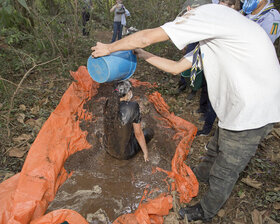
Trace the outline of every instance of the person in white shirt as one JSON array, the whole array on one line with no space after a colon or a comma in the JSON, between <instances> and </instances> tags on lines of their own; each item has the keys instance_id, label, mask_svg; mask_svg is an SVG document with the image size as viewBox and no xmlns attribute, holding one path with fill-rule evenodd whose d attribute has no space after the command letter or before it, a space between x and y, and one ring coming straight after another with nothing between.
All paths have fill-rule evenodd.
<instances>
[{"instance_id":1,"label":"person in white shirt","mask_svg":"<svg viewBox=\"0 0 280 224\"><path fill-rule=\"evenodd\" d=\"M171 39L177 48L181 50L190 43L199 42L202 64L208 88L209 99L219 120L217 132L207 145L207 160L198 165L195 173L199 180L209 181L209 190L195 206L180 209L180 217L187 215L189 221L196 220L209 220L216 215L228 198L239 176L256 152L259 143L272 129L275 122L280 122L280 65L273 44L264 30L256 23L248 19L235 10L220 4L206 4L213 2L210 0L188 0L188 6L186 12L181 14L173 21L153 29L143 30L110 44L97 43L92 49L92 57L104 56L116 51L143 48L152 44ZM160 69L175 75L192 67L192 63L185 56L177 62L157 56L143 50L137 50L138 56ZM208 167L207 171L201 172L199 167Z\"/></svg>"}]
</instances>

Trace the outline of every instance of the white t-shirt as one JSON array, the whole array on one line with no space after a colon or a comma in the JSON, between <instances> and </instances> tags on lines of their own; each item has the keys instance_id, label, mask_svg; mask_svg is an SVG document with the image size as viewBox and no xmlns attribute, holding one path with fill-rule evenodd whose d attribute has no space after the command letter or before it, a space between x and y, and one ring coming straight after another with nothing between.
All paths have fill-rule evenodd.
<instances>
[{"instance_id":1,"label":"white t-shirt","mask_svg":"<svg viewBox=\"0 0 280 224\"><path fill-rule=\"evenodd\" d=\"M166 23L162 27L173 42L179 49L183 49L187 44L199 41L202 53L204 73L207 82L209 98L212 105L219 119L219 127L230 130L239 131L258 128L270 123L280 122L280 67L274 47L270 39L263 29L256 23L247 19L238 12L228 7L217 4L208 4L199 7L186 13L183 17L176 18L173 22Z\"/></svg>"}]
</instances>

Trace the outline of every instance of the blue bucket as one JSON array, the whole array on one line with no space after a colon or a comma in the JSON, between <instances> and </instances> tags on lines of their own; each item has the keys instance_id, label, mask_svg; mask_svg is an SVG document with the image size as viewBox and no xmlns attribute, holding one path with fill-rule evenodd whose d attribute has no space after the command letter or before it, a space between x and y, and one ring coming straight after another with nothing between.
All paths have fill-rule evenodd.
<instances>
[{"instance_id":1,"label":"blue bucket","mask_svg":"<svg viewBox=\"0 0 280 224\"><path fill-rule=\"evenodd\" d=\"M93 58L92 56L89 57L87 63L87 68L89 73L93 80L99 83L110 82L116 80L124 80L130 78L136 70L137 62L136 56L131 52L133 51L119 51L111 54L107 56L97 58Z\"/></svg>"}]
</instances>

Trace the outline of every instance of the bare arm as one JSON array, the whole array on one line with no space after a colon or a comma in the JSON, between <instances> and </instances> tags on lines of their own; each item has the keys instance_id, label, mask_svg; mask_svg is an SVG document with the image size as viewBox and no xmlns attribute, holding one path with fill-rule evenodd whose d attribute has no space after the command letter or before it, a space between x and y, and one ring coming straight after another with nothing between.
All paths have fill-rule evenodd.
<instances>
[{"instance_id":1,"label":"bare arm","mask_svg":"<svg viewBox=\"0 0 280 224\"><path fill-rule=\"evenodd\" d=\"M141 124L139 123L133 123L133 127L135 136L144 154L144 158L145 162L148 161L148 151L146 142L143 131L142 132Z\"/></svg>"},{"instance_id":2,"label":"bare arm","mask_svg":"<svg viewBox=\"0 0 280 224\"><path fill-rule=\"evenodd\" d=\"M114 12L115 8L116 10L117 4L113 6L110 10L111 13Z\"/></svg>"},{"instance_id":3,"label":"bare arm","mask_svg":"<svg viewBox=\"0 0 280 224\"><path fill-rule=\"evenodd\" d=\"M165 41L169 39L168 35L165 32L161 27L158 27L158 28L143 30L128 36L122 39L117 41L110 44L105 44L98 42L97 45L91 48L93 57L99 57L103 56L108 55L111 53L122 50L130 50L139 48L143 48L152 44L159 42Z\"/></svg>"},{"instance_id":4,"label":"bare arm","mask_svg":"<svg viewBox=\"0 0 280 224\"><path fill-rule=\"evenodd\" d=\"M149 63L154 66L166 72L176 75L192 67L192 63L184 57L179 60L180 61L175 61L161 57L160 57L148 52L141 49L137 49L134 51L138 57L142 58Z\"/></svg>"}]
</instances>

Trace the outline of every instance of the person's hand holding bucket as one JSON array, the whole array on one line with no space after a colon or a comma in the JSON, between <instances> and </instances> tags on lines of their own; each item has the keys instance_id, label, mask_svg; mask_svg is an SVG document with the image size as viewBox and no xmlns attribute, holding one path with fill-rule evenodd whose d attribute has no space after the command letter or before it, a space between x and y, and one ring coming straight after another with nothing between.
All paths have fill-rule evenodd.
<instances>
[{"instance_id":1,"label":"person's hand holding bucket","mask_svg":"<svg viewBox=\"0 0 280 224\"><path fill-rule=\"evenodd\" d=\"M96 58L99 57L105 56L110 54L111 53L109 47L109 45L108 44L104 44L100 42L97 42L96 46L95 46L90 49L94 52L92 52L92 57Z\"/></svg>"},{"instance_id":2,"label":"person's hand holding bucket","mask_svg":"<svg viewBox=\"0 0 280 224\"><path fill-rule=\"evenodd\" d=\"M109 54L109 50L107 48L106 44L99 43L95 48L97 48L98 53L101 48L100 52L106 52L98 55L104 55L106 56L94 58L91 56L88 58L87 67L89 73L93 80L99 83L109 82L117 80L123 80L128 79L132 76L136 69L137 64L137 60L135 55L130 51L119 51Z\"/></svg>"}]
</instances>

